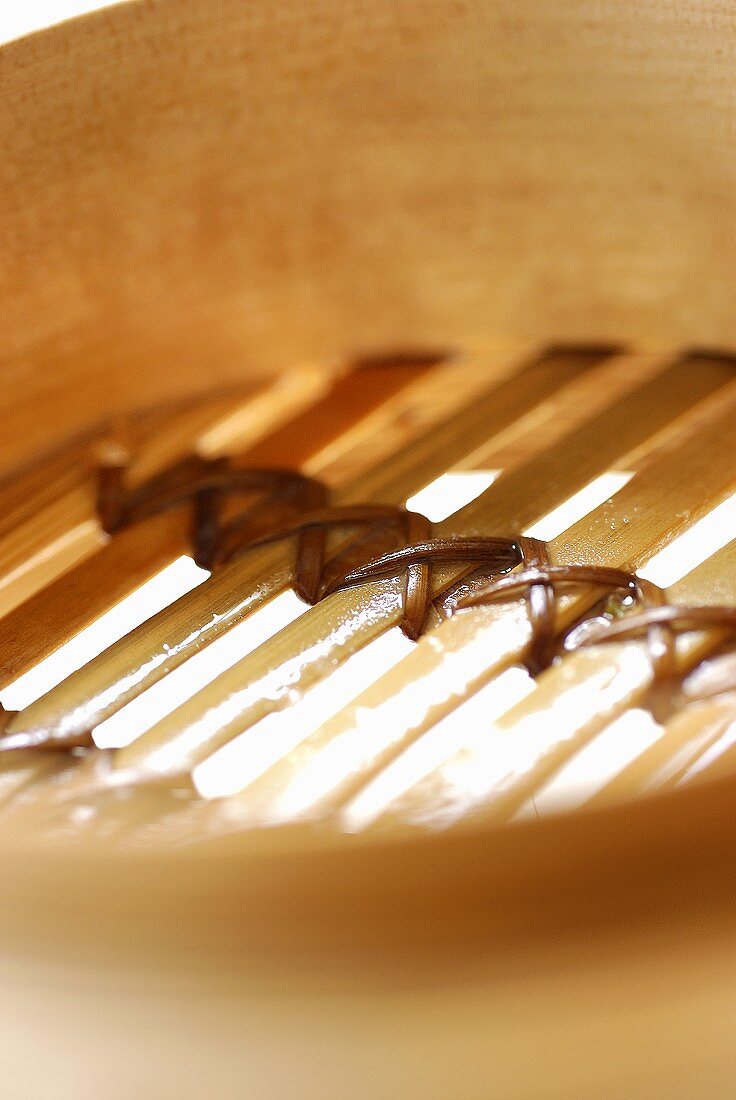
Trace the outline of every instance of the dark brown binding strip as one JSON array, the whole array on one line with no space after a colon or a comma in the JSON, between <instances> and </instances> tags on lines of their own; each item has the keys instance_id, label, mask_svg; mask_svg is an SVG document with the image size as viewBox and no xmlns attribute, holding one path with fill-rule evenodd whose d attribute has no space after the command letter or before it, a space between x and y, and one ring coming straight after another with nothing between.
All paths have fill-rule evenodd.
<instances>
[{"instance_id":1,"label":"dark brown binding strip","mask_svg":"<svg viewBox=\"0 0 736 1100\"><path fill-rule=\"evenodd\" d=\"M592 586L606 590L609 594L622 593L641 601L658 602L661 589L627 571L603 566L550 565L546 545L539 540L522 538L518 540L522 550L524 568L507 576L499 578L459 599L455 605L459 609L525 597L531 628L531 637L526 656L526 662L531 672L536 675L550 664L560 650L560 640L557 629L557 605L560 592L581 587L586 588Z\"/></svg>"},{"instance_id":2,"label":"dark brown binding strip","mask_svg":"<svg viewBox=\"0 0 736 1100\"><path fill-rule=\"evenodd\" d=\"M672 699L677 676L676 635L685 630L720 628L736 633L736 608L681 608L668 606L663 589L624 570L602 567L551 564L545 542L529 537L498 538L491 536L432 538L432 525L423 515L394 506L366 504L331 506L329 489L320 481L287 468L234 468L226 457L208 460L191 455L138 487L127 488L128 455L111 447L98 472L98 511L103 528L111 533L171 509L191 505L193 512L192 548L197 563L210 570L257 546L296 537L294 589L307 603L314 603L339 590L405 572L400 628L415 641L424 632L433 599L431 573L433 565L468 566L466 574L438 599L446 611L524 597L532 631L525 660L533 675L549 666L562 649L645 637L655 682L653 697ZM557 631L559 593L582 586L626 594L644 607L641 611L601 626L587 618L562 640ZM348 543L326 560L328 535L345 530ZM231 496L250 498L244 511L224 517L224 506ZM53 744L59 749L90 743L87 737ZM0 752L15 749L13 738L0 735ZM10 713L0 712L0 732ZM491 582L477 583L490 574Z\"/></svg>"},{"instance_id":3,"label":"dark brown binding strip","mask_svg":"<svg viewBox=\"0 0 736 1100\"><path fill-rule=\"evenodd\" d=\"M133 490L126 488L127 456L115 450L98 470L98 510L103 528L110 534L164 511L189 504L193 507L193 552L197 564L210 570L253 548L292 537L297 539L293 586L300 597L312 604L339 589L405 569L403 630L414 640L422 633L430 603L430 565L434 562L481 563L493 573L512 568L519 561L517 544L504 539L431 540L431 525L425 516L395 506L364 504L329 507L329 489L321 482L288 469L232 469L226 459L204 460L193 455ZM325 558L329 531L362 528L363 536L353 540L328 562ZM222 518L223 501L234 494L258 497L247 509L226 522Z\"/></svg>"},{"instance_id":4,"label":"dark brown binding strip","mask_svg":"<svg viewBox=\"0 0 736 1100\"><path fill-rule=\"evenodd\" d=\"M423 631L431 602L430 571L432 565L481 565L472 571L473 576L492 574L493 580L454 600L458 584L444 594L443 601L446 608L464 608L525 596L532 630L526 661L535 674L549 665L559 651L559 642L556 629L558 588L593 584L607 589L644 594L651 586L625 571L601 567L551 566L545 542L529 537L501 538L479 537L432 539L385 554L362 565L326 586L322 593L323 598L336 590L361 584L408 570L401 627L408 636L416 640ZM413 570L421 572L421 588L418 584L410 602L407 594ZM517 566L524 567L518 572L509 572Z\"/></svg>"},{"instance_id":5,"label":"dark brown binding strip","mask_svg":"<svg viewBox=\"0 0 736 1100\"><path fill-rule=\"evenodd\" d=\"M676 644L679 634L702 630L721 630L732 639L736 634L736 608L725 606L679 606L666 604L663 599L659 605L646 607L642 610L606 624L595 624L579 644L580 648L609 642L644 639L652 665L654 678L653 690L657 699L657 711L664 715L672 710L673 696L679 694L682 687L682 675L678 668ZM698 681L697 698L705 699L736 688L736 667L725 657L709 663L709 671L702 664ZM727 667L731 675L724 677L723 673Z\"/></svg>"},{"instance_id":6,"label":"dark brown binding strip","mask_svg":"<svg viewBox=\"0 0 736 1100\"><path fill-rule=\"evenodd\" d=\"M367 556L392 549L397 541L403 543L414 541L429 533L430 523L423 515L390 505L357 504L331 507L316 512L285 526L277 526L263 535L233 547L226 537L221 544L221 555L217 560L217 564L247 550L294 536L298 537L294 576L294 587L298 595L308 603L314 604L331 590L331 577L342 577ZM326 561L325 556L329 532L357 528L363 528L362 536L350 540L349 545Z\"/></svg>"},{"instance_id":7,"label":"dark brown binding strip","mask_svg":"<svg viewBox=\"0 0 736 1100\"><path fill-rule=\"evenodd\" d=\"M298 595L310 604L323 597L332 577L343 578L368 557L394 550L397 542L402 544L428 538L432 527L424 516L392 505L368 504L329 506L329 489L320 481L286 469L232 469L224 458L211 461L190 457L134 490L125 489L127 458L118 454L98 469L98 510L103 527L109 534L158 514L190 503L193 508L193 553L197 564L210 570L253 548L292 537L297 539L294 585ZM325 556L329 531L361 527L364 534L326 564ZM407 600L421 606L427 597L424 572L418 567L408 572ZM223 521L224 500L235 494L258 497L246 510Z\"/></svg>"},{"instance_id":8,"label":"dark brown binding strip","mask_svg":"<svg viewBox=\"0 0 736 1100\"><path fill-rule=\"evenodd\" d=\"M226 459L205 460L192 455L134 490L126 489L127 457L121 456L115 461L102 464L98 472L98 512L102 526L109 534L165 511L191 503L193 510L193 553L198 565L210 569L221 561L223 543L229 547L229 556L260 538L275 525L294 523L298 516L328 504L329 492L324 483L291 470L259 468L232 469ZM242 495L256 499L242 512L225 523L222 512L225 499L234 495Z\"/></svg>"},{"instance_id":9,"label":"dark brown binding strip","mask_svg":"<svg viewBox=\"0 0 736 1100\"><path fill-rule=\"evenodd\" d=\"M427 539L377 557L335 579L323 589L322 599L340 589L349 588L406 571L400 627L407 636L415 640L423 633L432 599L431 584L431 567L436 564L471 565L480 566L484 573L498 574L510 570L521 562L520 540L516 539L479 536Z\"/></svg>"},{"instance_id":10,"label":"dark brown binding strip","mask_svg":"<svg viewBox=\"0 0 736 1100\"><path fill-rule=\"evenodd\" d=\"M568 565L556 566L541 562L542 554L547 555L543 544L538 543L536 548L522 545L536 540L519 539L524 557L528 562L536 553L539 564L533 562L517 572L501 577L461 598L454 604L458 609L525 596L532 630L525 661L534 675L550 664L563 648L568 651L611 642L645 639L654 680L650 704L659 716L671 712L674 700L682 691L682 675L678 668L676 644L678 634L699 630L722 630L728 635L736 635L736 608L724 606L679 606L667 604L666 592L658 586L627 571L605 567ZM629 595L642 609L615 619L594 620L587 617L561 640L556 631L557 603L559 592L583 586L598 588ZM688 694L701 699L736 689L736 670L731 653L709 663L708 669L701 665L696 688Z\"/></svg>"}]
</instances>

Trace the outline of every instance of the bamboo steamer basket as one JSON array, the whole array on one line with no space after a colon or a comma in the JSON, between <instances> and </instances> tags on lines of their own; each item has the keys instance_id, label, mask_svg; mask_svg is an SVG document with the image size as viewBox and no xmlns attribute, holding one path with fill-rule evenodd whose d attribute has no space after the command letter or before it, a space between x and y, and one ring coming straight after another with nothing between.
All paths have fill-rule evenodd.
<instances>
[{"instance_id":1,"label":"bamboo steamer basket","mask_svg":"<svg viewBox=\"0 0 736 1100\"><path fill-rule=\"evenodd\" d=\"M1 50L3 158L0 162L0 364L4 474L75 437L102 418L231 385L273 378L289 364L402 346L482 346L497 352L550 342L622 342L648 354L683 345L736 346L733 303L734 33L730 9L722 3L461 2L240 4L235 0L133 0L12 43ZM733 1036L734 782L728 777L661 796L517 825L354 840L295 826L212 843L204 849L101 852L71 838L61 854L8 839L2 869L3 1048L9 1096L345 1095L474 1096L723 1095L736 1073Z\"/></svg>"}]
</instances>

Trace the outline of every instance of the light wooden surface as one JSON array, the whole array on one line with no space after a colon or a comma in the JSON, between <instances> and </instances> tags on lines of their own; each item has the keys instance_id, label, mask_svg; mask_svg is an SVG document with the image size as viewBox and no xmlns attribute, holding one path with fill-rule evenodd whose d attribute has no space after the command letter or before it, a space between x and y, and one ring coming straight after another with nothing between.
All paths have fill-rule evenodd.
<instances>
[{"instance_id":1,"label":"light wooden surface","mask_svg":"<svg viewBox=\"0 0 736 1100\"><path fill-rule=\"evenodd\" d=\"M2 211L0 376L3 380L4 466L104 414L111 405L121 408L275 369L302 359L403 344L570 338L725 343L736 340L731 295L735 107L730 90L736 42L729 6L720 0L648 4L536 1L530 11L512 0L444 5L422 0L400 5L258 0L149 0L124 4L2 48L0 207ZM19 391L26 410L44 408L44 419L20 416Z\"/></svg>"}]
</instances>

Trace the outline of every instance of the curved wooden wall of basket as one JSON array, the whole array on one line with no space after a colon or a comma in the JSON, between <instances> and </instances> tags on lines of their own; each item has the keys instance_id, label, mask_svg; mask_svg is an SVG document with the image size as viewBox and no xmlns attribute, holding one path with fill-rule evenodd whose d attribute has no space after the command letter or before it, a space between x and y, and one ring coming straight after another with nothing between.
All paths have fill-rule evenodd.
<instances>
[{"instance_id":1,"label":"curved wooden wall of basket","mask_svg":"<svg viewBox=\"0 0 736 1100\"><path fill-rule=\"evenodd\" d=\"M106 539L95 514L95 463L124 447L137 485L187 454L232 455L243 465L291 466L326 481L337 503L400 504L447 468L503 467L493 487L436 532L514 536L617 461L635 474L623 490L549 543L551 562L635 569L736 490L734 227L736 31L727 4L469 2L138 0L74 21L0 49L0 415L0 639L1 689L188 547L188 516L172 511ZM32 1058L35 1035L73 1073L83 1036L94 1033L100 1063L87 1068L98 1093L114 1060L123 1094L137 1083L124 1061L143 1042L146 1004L174 1020L182 1044L161 1040L160 1056L175 1087L205 1089L211 1052L217 1049L224 1081L289 1093L282 1046L290 1044L314 1094L387 1092L401 1075L417 1096L484 1095L495 1078L503 1095L670 1093L684 1081L716 1095L735 1071L730 1037L736 821L730 758L706 780L640 797L661 761L650 760L577 811L514 824L511 819L556 761L535 757L521 780L444 832L416 827L426 805L453 804L453 773L439 769L361 835L345 835L341 815L396 754L524 654L529 632L523 606L471 608L443 623L359 699L397 736L324 796L315 819L264 829L258 816L309 762L310 752L359 726L356 707L345 706L313 741L251 785L249 809L229 828L189 787L188 772L276 707L259 693L204 744L188 735L221 698L292 662L296 695L399 620L400 582L390 579L336 593L115 757L100 783L99 761L35 754L0 765L1 935L15 967L16 1014L2 1042ZM157 675L156 656L200 630L207 641L294 581L289 543L228 562L200 589L7 722L6 737L95 725ZM644 642L633 639L569 655L498 721L508 736L542 730L558 705L577 746L605 721L648 698L651 674ZM667 591L676 604L734 604L736 566L732 542ZM732 697L676 713L665 730L678 745L731 719ZM579 706L571 689L594 678L621 685L605 716ZM680 644L683 676L723 640L711 631ZM421 686L421 713L404 728L391 706L407 681ZM267 1038L261 1060L241 1049L231 1010L237 992L238 1018ZM115 965L146 970L140 992L115 999ZM63 977L45 1002L33 992L52 963ZM586 590L560 606L567 622L595 600ZM94 1024L101 1003L115 1022L106 1036ZM355 1051L364 1057L364 1081L354 1081ZM72 1011L67 1042L54 1023ZM437 592L458 578L440 571ZM177 766L160 766L173 744Z\"/></svg>"},{"instance_id":2,"label":"curved wooden wall of basket","mask_svg":"<svg viewBox=\"0 0 736 1100\"><path fill-rule=\"evenodd\" d=\"M621 4L480 2L331 3L161 0L121 5L8 45L2 51L0 206L2 212L0 374L3 381L4 465L114 408L274 370L297 360L401 345L551 339L728 344L735 342L732 278L734 263L733 31L728 7L718 3Z\"/></svg>"}]
</instances>

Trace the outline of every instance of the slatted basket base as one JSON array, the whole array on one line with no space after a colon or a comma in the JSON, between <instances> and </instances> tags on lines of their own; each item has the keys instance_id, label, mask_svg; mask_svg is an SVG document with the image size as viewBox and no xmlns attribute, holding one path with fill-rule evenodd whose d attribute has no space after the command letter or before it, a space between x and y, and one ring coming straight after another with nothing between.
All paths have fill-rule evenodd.
<instances>
[{"instance_id":1,"label":"slatted basket base","mask_svg":"<svg viewBox=\"0 0 736 1100\"><path fill-rule=\"evenodd\" d=\"M556 605L556 655L529 663L530 607L513 591L497 603L465 609L479 563L463 564L463 538L543 536L552 566L622 568L663 583L672 606L716 608L731 604L734 362L722 353L648 354L572 346L516 354L411 352L350 364L340 373L294 370L252 394L215 395L90 428L84 438L45 458L7 477L3 637L6 715L2 739L3 827L29 840L102 841L107 848L198 845L233 833L304 823L335 837L507 824L560 807L593 807L681 789L730 772L733 693L729 623L688 624L677 638L666 701L661 701L653 639L636 635L581 649L561 640L563 627L580 619L579 634L612 608L600 583L560 573L568 588ZM374 579L308 597L312 608L292 597L308 535L291 533L311 515L338 517L322 530L324 572L348 544L354 564L375 558L381 511L364 520L354 506L418 507L425 499L436 520L426 532L446 538L445 558L426 567L433 601L410 642L397 633L404 599L401 561ZM224 459L241 472L224 492L224 515L262 517L255 548L247 528L225 558L207 560L192 526L197 470L163 500L106 523L102 489L112 447L125 455L127 494L205 451L203 470ZM298 500L272 530L279 497L263 498L258 479L305 475L334 501L333 513ZM697 691L697 679L721 669L715 689ZM407 537L391 529L387 548Z\"/></svg>"}]
</instances>

